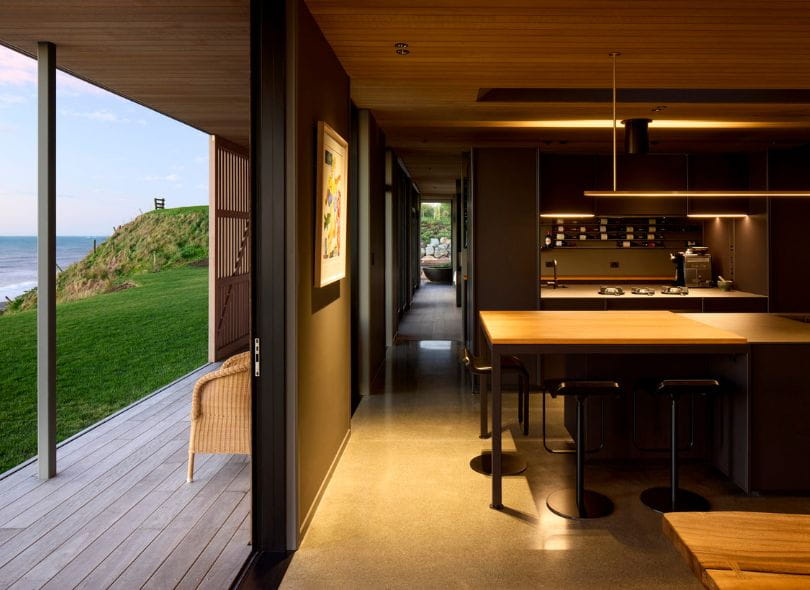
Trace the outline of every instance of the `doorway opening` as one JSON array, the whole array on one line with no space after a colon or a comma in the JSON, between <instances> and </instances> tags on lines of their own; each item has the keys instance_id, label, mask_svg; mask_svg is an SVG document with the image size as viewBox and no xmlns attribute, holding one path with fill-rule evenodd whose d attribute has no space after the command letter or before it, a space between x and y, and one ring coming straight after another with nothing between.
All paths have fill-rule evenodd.
<instances>
[{"instance_id":1,"label":"doorway opening","mask_svg":"<svg viewBox=\"0 0 810 590\"><path fill-rule=\"evenodd\" d=\"M456 228L454 211L455 203L451 200L424 200L420 203L419 218L419 289L415 292L410 309L403 317L398 330L398 339L403 340L427 340L462 341L462 310L457 306L456 287L456 260L457 256L455 244Z\"/></svg>"}]
</instances>

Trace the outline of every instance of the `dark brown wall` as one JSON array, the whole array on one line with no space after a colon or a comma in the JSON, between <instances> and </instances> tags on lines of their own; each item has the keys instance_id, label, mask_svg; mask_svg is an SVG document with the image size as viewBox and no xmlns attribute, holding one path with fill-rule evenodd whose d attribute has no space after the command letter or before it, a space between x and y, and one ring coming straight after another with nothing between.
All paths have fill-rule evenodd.
<instances>
[{"instance_id":1,"label":"dark brown wall","mask_svg":"<svg viewBox=\"0 0 810 590\"><path fill-rule=\"evenodd\" d=\"M715 218L713 219L707 219L704 223L704 245L709 246L712 259L712 274L714 278L720 275L727 279L732 279L732 257L734 245L734 220L726 218ZM763 268L763 276L765 271Z\"/></svg>"},{"instance_id":2,"label":"dark brown wall","mask_svg":"<svg viewBox=\"0 0 810 590\"><path fill-rule=\"evenodd\" d=\"M537 181L537 150L530 148L474 149L473 154L473 228L474 300L476 325L479 310L508 309L537 309L538 296ZM473 337L481 337L477 326Z\"/></svg>"},{"instance_id":3,"label":"dark brown wall","mask_svg":"<svg viewBox=\"0 0 810 590\"><path fill-rule=\"evenodd\" d=\"M374 377L384 361L386 349L385 264L385 137L373 116L369 115L369 125L370 207L369 213L370 231L370 295L369 299L370 307L369 328L370 380Z\"/></svg>"},{"instance_id":4,"label":"dark brown wall","mask_svg":"<svg viewBox=\"0 0 810 590\"><path fill-rule=\"evenodd\" d=\"M298 410L299 522L301 526L316 501L318 492L349 429L350 403L350 282L347 278L323 288L314 288L314 244L316 184L316 133L318 120L326 122L345 138L350 138L350 93L349 79L302 0L299 4L299 24L297 41L296 97L297 184L298 202L297 244L299 264L298 297Z\"/></svg>"}]
</instances>

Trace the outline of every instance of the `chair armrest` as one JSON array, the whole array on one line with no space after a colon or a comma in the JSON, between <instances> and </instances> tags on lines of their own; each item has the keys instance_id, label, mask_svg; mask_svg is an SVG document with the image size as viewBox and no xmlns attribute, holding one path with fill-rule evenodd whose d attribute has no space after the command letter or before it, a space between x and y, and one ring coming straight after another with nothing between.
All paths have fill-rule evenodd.
<instances>
[{"instance_id":1,"label":"chair armrest","mask_svg":"<svg viewBox=\"0 0 810 590\"><path fill-rule=\"evenodd\" d=\"M192 396L192 404L191 419L199 418L201 409L203 391L209 383L217 380L222 379L245 372L249 372L249 366L241 364L227 367L222 367L215 371L209 373L200 378L195 384Z\"/></svg>"}]
</instances>

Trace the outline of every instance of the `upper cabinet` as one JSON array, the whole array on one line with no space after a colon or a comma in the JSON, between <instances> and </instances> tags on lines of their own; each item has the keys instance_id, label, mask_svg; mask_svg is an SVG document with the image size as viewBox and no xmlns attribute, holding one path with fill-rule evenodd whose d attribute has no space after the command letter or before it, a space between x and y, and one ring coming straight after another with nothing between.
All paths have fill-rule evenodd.
<instances>
[{"instance_id":1,"label":"upper cabinet","mask_svg":"<svg viewBox=\"0 0 810 590\"><path fill-rule=\"evenodd\" d=\"M546 155L540 154L540 175L539 179L540 193L540 214L584 214L589 215L595 212L593 200L584 196L584 191L593 188L594 178L595 157L587 155Z\"/></svg>"},{"instance_id":2,"label":"upper cabinet","mask_svg":"<svg viewBox=\"0 0 810 590\"><path fill-rule=\"evenodd\" d=\"M651 154L643 155L619 155L617 163L617 190L637 190L682 191L687 188L687 155ZM686 198L660 198L631 197L633 198L595 198L595 213L602 215L637 215L682 216L686 215ZM596 162L595 176L593 190L613 190L613 168L611 156L597 156Z\"/></svg>"},{"instance_id":3,"label":"upper cabinet","mask_svg":"<svg viewBox=\"0 0 810 590\"><path fill-rule=\"evenodd\" d=\"M745 154L697 154L688 156L688 189L692 191L699 190L719 191L724 190L747 190L751 188L749 180L749 157ZM748 198L689 198L687 205L689 214L747 214L749 205Z\"/></svg>"}]
</instances>

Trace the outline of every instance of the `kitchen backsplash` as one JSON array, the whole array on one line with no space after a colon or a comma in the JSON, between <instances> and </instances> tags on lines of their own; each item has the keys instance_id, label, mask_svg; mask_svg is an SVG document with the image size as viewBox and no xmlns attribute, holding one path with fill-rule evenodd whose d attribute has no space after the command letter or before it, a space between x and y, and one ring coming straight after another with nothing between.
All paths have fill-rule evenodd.
<instances>
[{"instance_id":1,"label":"kitchen backsplash","mask_svg":"<svg viewBox=\"0 0 810 590\"><path fill-rule=\"evenodd\" d=\"M670 260L669 253L683 250L683 248L670 250L662 248L652 249L571 249L555 248L541 251L541 276L553 275L553 268L547 267L546 263L557 259L559 276L600 276L621 278L626 277L655 277L674 276L674 266Z\"/></svg>"}]
</instances>

